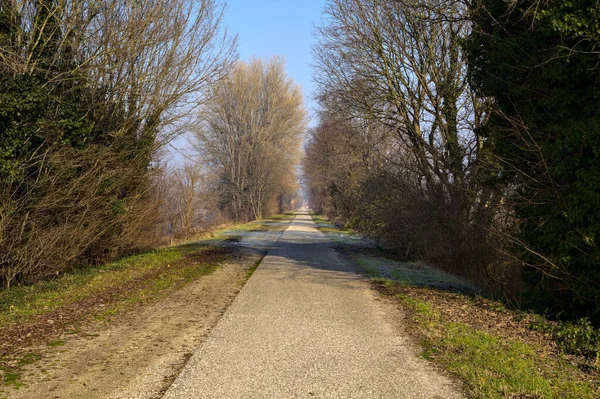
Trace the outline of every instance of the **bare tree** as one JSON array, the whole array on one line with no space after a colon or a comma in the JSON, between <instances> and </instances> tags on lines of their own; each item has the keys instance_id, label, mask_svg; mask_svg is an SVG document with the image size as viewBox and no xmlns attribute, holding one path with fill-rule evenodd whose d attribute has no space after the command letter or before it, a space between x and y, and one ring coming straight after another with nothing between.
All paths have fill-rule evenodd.
<instances>
[{"instance_id":1,"label":"bare tree","mask_svg":"<svg viewBox=\"0 0 600 399\"><path fill-rule=\"evenodd\" d=\"M0 119L0 271L4 283L48 276L77 264L100 262L149 245L155 234L157 208L160 204L153 178L156 168L152 166L157 150L192 122L195 110L208 99L211 87L225 77L235 58L235 41L221 27L225 3L220 0L1 0L0 5L0 89L5 97Z\"/></svg>"},{"instance_id":2,"label":"bare tree","mask_svg":"<svg viewBox=\"0 0 600 399\"><path fill-rule=\"evenodd\" d=\"M349 162L362 176L353 180L347 178L346 167L326 166L337 173L335 180L323 179L326 184L314 188L323 206L333 208L344 220L365 224L410 256L423 257L475 279L489 271L491 263L495 262L489 239L502 196L500 191L482 184L482 164L488 160L486 142L479 129L487 117L489 106L468 83L466 60L460 41L468 35L470 29L465 2L446 0L331 0L327 2L325 23L317 30L318 40L314 52L320 103L323 110L322 125L312 142L327 142L332 134L341 141L331 146L330 152L312 158L324 160L331 155L339 163ZM379 147L369 147L368 132L385 131L386 138ZM357 145L375 149L367 156L373 159L372 165L360 162L361 152L354 149ZM362 201L352 201L346 186L351 183L355 185L353 190ZM311 144L309 150L319 154L318 144Z\"/></svg>"},{"instance_id":3,"label":"bare tree","mask_svg":"<svg viewBox=\"0 0 600 399\"><path fill-rule=\"evenodd\" d=\"M12 39L0 48L0 59L4 71L9 72L4 78L16 77L21 74L43 73L50 76L50 83L76 78L83 73L88 77L87 83L95 92L94 100L126 103L129 117L138 121L159 121L161 127L167 126L190 114L190 109L203 103L210 85L223 78L235 56L236 39L228 36L221 28L225 2L218 0L152 0L143 2L116 0L2 0L2 12L14 26L8 26Z\"/></svg>"},{"instance_id":4,"label":"bare tree","mask_svg":"<svg viewBox=\"0 0 600 399\"><path fill-rule=\"evenodd\" d=\"M213 172L218 175L223 204L230 206L234 219L259 218L266 212L269 204L284 191L284 181L294 179L299 151L300 137L305 127L306 115L300 90L285 73L283 61L277 57L266 62L254 60L247 64L238 62L228 80L216 86L213 99L204 109L201 115L204 122L197 134L199 152L208 162Z\"/></svg>"},{"instance_id":5,"label":"bare tree","mask_svg":"<svg viewBox=\"0 0 600 399\"><path fill-rule=\"evenodd\" d=\"M171 174L172 190L168 198L170 204L174 209L172 225L172 232L175 237L188 240L200 226L203 218L202 198L203 180L200 168L196 165L191 163L187 163Z\"/></svg>"},{"instance_id":6,"label":"bare tree","mask_svg":"<svg viewBox=\"0 0 600 399\"><path fill-rule=\"evenodd\" d=\"M410 151L409 155L420 165L424 184L444 183L463 187L468 184L465 163L470 161L481 148L482 142L476 131L485 110L474 96L466 81L466 62L458 41L468 33L468 22L460 18L464 11L458 3L439 0L416 1L412 2L371 0L332 0L327 7L328 24L319 29L320 43L314 48L319 86L322 93L322 101L328 110L353 118L369 118L391 128Z\"/></svg>"}]
</instances>

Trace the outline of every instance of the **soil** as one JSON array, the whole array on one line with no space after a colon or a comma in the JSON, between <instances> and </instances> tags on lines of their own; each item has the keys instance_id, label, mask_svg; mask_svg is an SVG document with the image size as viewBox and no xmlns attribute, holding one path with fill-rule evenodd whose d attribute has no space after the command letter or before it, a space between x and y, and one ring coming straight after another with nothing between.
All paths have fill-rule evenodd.
<instances>
[{"instance_id":1,"label":"soil","mask_svg":"<svg viewBox=\"0 0 600 399\"><path fill-rule=\"evenodd\" d=\"M150 272L112 288L66 305L58 307L56 310L35 316L30 321L15 323L0 328L0 357L13 355L23 352L27 352L28 347L52 339L57 339L66 332L78 330L81 323L90 321L94 315L99 313L107 307L127 296L129 291L150 286L155 278L163 272L162 268L155 268ZM229 255L239 255L236 247L216 247L197 252L190 253L172 267L202 267L210 270L212 264L218 264Z\"/></svg>"},{"instance_id":2,"label":"soil","mask_svg":"<svg viewBox=\"0 0 600 399\"><path fill-rule=\"evenodd\" d=\"M112 399L159 398L195 350L200 345L239 292L245 281L249 268L261 258L262 254L247 254L221 266L213 273L205 276L151 305L142 306L108 323L89 323L75 334L64 333L59 339L66 344L52 348L47 345L29 348L32 352L41 355L41 359L23 368L22 387L17 389L7 388L0 396L5 395L9 398L61 398Z\"/></svg>"}]
</instances>

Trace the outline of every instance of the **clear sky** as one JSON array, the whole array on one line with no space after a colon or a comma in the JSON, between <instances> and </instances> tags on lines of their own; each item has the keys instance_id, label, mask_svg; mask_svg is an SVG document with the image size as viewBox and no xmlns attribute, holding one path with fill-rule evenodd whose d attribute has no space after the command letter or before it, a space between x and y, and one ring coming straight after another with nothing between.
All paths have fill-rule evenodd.
<instances>
[{"instance_id":1,"label":"clear sky","mask_svg":"<svg viewBox=\"0 0 600 399\"><path fill-rule=\"evenodd\" d=\"M308 109L312 114L314 87L311 66L311 48L314 42L313 32L314 26L319 24L326 0L227 0L227 7L223 23L229 34L238 36L238 49L240 60L247 61L254 57L266 59L274 55L279 55L285 58L287 72L302 89ZM171 161L178 164L184 161L185 155L190 153L191 149L187 137L183 136L173 142L169 151L171 155ZM315 123L314 117L311 126Z\"/></svg>"},{"instance_id":2,"label":"clear sky","mask_svg":"<svg viewBox=\"0 0 600 399\"><path fill-rule=\"evenodd\" d=\"M275 55L284 56L288 73L303 90L309 110L313 107L311 98L314 93L311 66L311 47L314 41L313 34L313 26L319 24L324 6L325 0L228 0L224 23L230 34L238 34L239 41L238 49L241 60L246 61L253 57L266 58Z\"/></svg>"}]
</instances>

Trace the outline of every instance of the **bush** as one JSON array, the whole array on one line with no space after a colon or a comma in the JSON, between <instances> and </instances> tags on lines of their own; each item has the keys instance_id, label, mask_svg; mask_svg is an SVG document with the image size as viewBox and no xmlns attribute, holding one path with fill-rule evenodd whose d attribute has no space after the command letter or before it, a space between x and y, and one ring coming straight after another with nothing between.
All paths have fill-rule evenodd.
<instances>
[{"instance_id":1,"label":"bush","mask_svg":"<svg viewBox=\"0 0 600 399\"><path fill-rule=\"evenodd\" d=\"M595 359L597 363L600 361L600 329L595 329L589 320L584 318L574 323L570 322L560 323L552 329L552 335L554 340L565 354L569 354L583 356L589 359Z\"/></svg>"},{"instance_id":2,"label":"bush","mask_svg":"<svg viewBox=\"0 0 600 399\"><path fill-rule=\"evenodd\" d=\"M573 320L588 316L593 324L600 327L600 223L598 186L600 179L600 118L597 107L600 90L597 48L600 38L598 1L592 0L555 1L525 0L521 1L483 0L472 2L470 18L473 23L470 37L465 42L472 86L479 88L479 94L492 99L496 107L480 130L498 161L490 164L491 185L504 188L506 194L503 200L512 209L519 222L514 233L514 252L526 266L523 277L528 297L528 306Z\"/></svg>"}]
</instances>

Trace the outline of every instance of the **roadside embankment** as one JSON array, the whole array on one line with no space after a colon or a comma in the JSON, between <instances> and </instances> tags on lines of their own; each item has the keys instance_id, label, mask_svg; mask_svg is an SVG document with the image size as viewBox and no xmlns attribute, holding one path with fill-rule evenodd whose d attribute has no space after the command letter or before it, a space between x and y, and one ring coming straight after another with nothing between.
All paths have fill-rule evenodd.
<instances>
[{"instance_id":1,"label":"roadside embankment","mask_svg":"<svg viewBox=\"0 0 600 399\"><path fill-rule=\"evenodd\" d=\"M410 326L407 330L422 344L424 357L437 364L463 382L474 399L547 399L554 398L591 399L600 397L600 359L588 356L594 351L584 351L588 339L585 327L556 323L536 314L512 309L499 301L480 295L469 282L431 267L424 263L402 260L394 252L379 248L373 241L336 226L323 216L312 215L321 230L334 240L335 249L371 279L372 286L387 298L392 299L408 316Z\"/></svg>"},{"instance_id":2,"label":"roadside embankment","mask_svg":"<svg viewBox=\"0 0 600 399\"><path fill-rule=\"evenodd\" d=\"M27 286L18 286L0 292L0 397L18 398L47 397L49 392L60 398L113 398L157 397L168 384L236 296L262 258L288 225L293 215L288 214L215 231L211 237L205 237L180 246L159 249L98 267L82 269L55 279Z\"/></svg>"}]
</instances>

